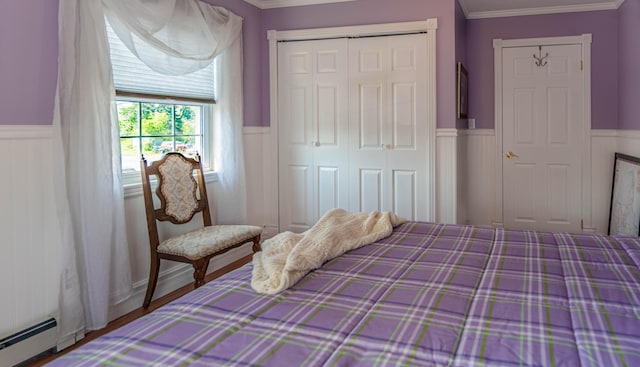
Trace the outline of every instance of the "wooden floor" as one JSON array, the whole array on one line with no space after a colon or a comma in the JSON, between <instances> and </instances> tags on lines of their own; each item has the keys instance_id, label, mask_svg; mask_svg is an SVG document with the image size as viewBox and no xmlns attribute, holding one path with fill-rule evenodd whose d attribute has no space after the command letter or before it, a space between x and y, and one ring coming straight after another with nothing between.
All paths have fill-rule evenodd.
<instances>
[{"instance_id":1,"label":"wooden floor","mask_svg":"<svg viewBox=\"0 0 640 367\"><path fill-rule=\"evenodd\" d=\"M138 318L155 310L165 304L168 303L193 290L193 285L189 284L156 300L152 301L148 309L139 308L111 322L104 328L100 330L88 332L81 341L59 353L47 355L32 362L20 365L31 367L41 366L85 344L98 337L116 329ZM248 255L230 264L207 275L205 279L207 282L219 277L224 274L238 268L251 261L252 255Z\"/></svg>"}]
</instances>

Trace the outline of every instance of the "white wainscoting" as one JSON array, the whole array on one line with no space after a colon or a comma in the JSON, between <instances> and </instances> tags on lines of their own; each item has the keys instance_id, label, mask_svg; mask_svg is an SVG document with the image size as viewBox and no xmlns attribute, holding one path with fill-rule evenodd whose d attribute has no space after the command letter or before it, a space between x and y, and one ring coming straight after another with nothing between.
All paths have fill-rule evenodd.
<instances>
[{"instance_id":1,"label":"white wainscoting","mask_svg":"<svg viewBox=\"0 0 640 367\"><path fill-rule=\"evenodd\" d=\"M459 216L459 223L490 226L496 215L495 200L496 141L494 129L458 130L458 144L463 145L465 149L459 149L465 155L458 159L461 165L459 181L459 213L465 213L465 217ZM619 152L635 156L640 156L640 131L632 130L591 130L591 137L592 150L590 159L592 183L592 227L584 230L606 233L608 222L614 153ZM438 157L439 163L443 157Z\"/></svg>"},{"instance_id":2,"label":"white wainscoting","mask_svg":"<svg viewBox=\"0 0 640 367\"><path fill-rule=\"evenodd\" d=\"M0 126L0 170L3 178L0 182L0 202L2 206L0 221L0 248L3 260L0 269L0 292L3 300L0 304L0 336L9 335L44 319L57 311L60 267L60 245L54 198L52 164L51 125L41 126ZM268 127L245 127L244 134L249 210L249 223L266 227L262 238L268 238L277 232L277 198L274 150L271 141L272 137ZM114 319L141 306L146 288L149 264L148 238L142 193L138 187L126 189L125 208L134 293L131 298L110 310L110 318ZM157 298L193 281L191 266L163 261L158 284L154 297ZM209 268L211 272L251 253L250 246L243 246L211 260ZM164 235L170 235L175 229L168 223L160 229ZM216 180L207 184L215 202Z\"/></svg>"},{"instance_id":3,"label":"white wainscoting","mask_svg":"<svg viewBox=\"0 0 640 367\"><path fill-rule=\"evenodd\" d=\"M458 155L459 151L458 136L458 130L440 128L436 132L436 221L443 223L457 223L458 219L458 177L460 164Z\"/></svg>"},{"instance_id":4,"label":"white wainscoting","mask_svg":"<svg viewBox=\"0 0 640 367\"><path fill-rule=\"evenodd\" d=\"M58 290L60 267L60 247L59 236L53 191L53 184L51 135L52 129L50 125L44 126L0 126L0 170L2 177L0 181L0 251L2 259L0 265L0 293L2 297L0 304L0 337L9 335L50 317L58 308Z\"/></svg>"},{"instance_id":5,"label":"white wainscoting","mask_svg":"<svg viewBox=\"0 0 640 367\"><path fill-rule=\"evenodd\" d=\"M459 219L459 223L476 225L491 226L496 216L495 184L496 174L496 138L494 129L459 130L459 144L464 147L465 155L460 158L462 176L459 183L462 194L465 217Z\"/></svg>"},{"instance_id":6,"label":"white wainscoting","mask_svg":"<svg viewBox=\"0 0 640 367\"><path fill-rule=\"evenodd\" d=\"M2 258L0 291L5 301L0 303L0 335L11 334L57 311L60 246L55 239L59 238L52 187L51 126L0 126L0 154L3 158L0 167L4 179L0 181L0 198L3 210L0 225ZM477 129L471 130L439 129L437 133L437 213L439 221L450 223L464 223L490 226L495 216L495 182L496 146L494 130ZM245 127L244 132L245 152L250 223L265 227L264 238L272 237L278 231L277 162L277 131L268 127ZM614 152L620 152L640 157L640 131L593 130L591 163L593 191L592 200L593 224L597 232L604 233L607 229ZM148 273L148 243L143 201L140 191L133 190L126 196L125 205L135 293L132 298L112 310L111 318L116 318L140 306L144 295ZM158 297L192 281L192 271L187 265L167 263L163 265L156 295ZM211 261L210 272L251 253L248 246L234 251ZM207 186L215 194L215 180ZM164 228L165 234L171 233L172 228Z\"/></svg>"}]
</instances>

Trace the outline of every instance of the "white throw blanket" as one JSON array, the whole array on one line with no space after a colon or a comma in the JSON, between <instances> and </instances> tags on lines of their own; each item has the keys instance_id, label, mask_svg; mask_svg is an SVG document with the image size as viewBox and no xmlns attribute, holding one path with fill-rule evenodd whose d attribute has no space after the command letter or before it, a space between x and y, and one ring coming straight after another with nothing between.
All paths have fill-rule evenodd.
<instances>
[{"instance_id":1,"label":"white throw blanket","mask_svg":"<svg viewBox=\"0 0 640 367\"><path fill-rule=\"evenodd\" d=\"M311 228L305 232L300 234L289 232L283 232L265 241L262 245L262 251L254 254L253 259L252 288L260 293L274 294L289 288L310 271L320 267L323 263L348 251L374 242L391 234L393 227L406 221L390 212L355 213L346 211L342 209L333 209L328 212Z\"/></svg>"}]
</instances>

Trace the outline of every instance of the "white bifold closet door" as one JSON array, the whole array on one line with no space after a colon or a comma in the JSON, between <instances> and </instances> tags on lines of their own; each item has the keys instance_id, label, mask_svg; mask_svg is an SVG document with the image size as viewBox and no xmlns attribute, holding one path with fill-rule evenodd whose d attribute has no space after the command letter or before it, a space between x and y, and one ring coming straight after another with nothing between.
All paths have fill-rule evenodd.
<instances>
[{"instance_id":1,"label":"white bifold closet door","mask_svg":"<svg viewBox=\"0 0 640 367\"><path fill-rule=\"evenodd\" d=\"M279 165L280 231L301 232L309 228L328 210L339 207L348 210L348 43L346 39L282 42L278 46L279 136Z\"/></svg>"},{"instance_id":2,"label":"white bifold closet door","mask_svg":"<svg viewBox=\"0 0 640 367\"><path fill-rule=\"evenodd\" d=\"M350 142L349 146L350 174L350 209L357 211L392 211L409 220L424 220L428 219L427 194L427 138L426 109L427 89L426 34L407 35L351 39L349 45L349 89L350 103L349 124Z\"/></svg>"},{"instance_id":3,"label":"white bifold closet door","mask_svg":"<svg viewBox=\"0 0 640 367\"><path fill-rule=\"evenodd\" d=\"M337 207L355 211L390 210L410 220L424 220L428 218L427 195L427 113L426 109L427 89L426 34L283 42L278 44L278 80L279 218L281 231L301 232L311 227L326 211Z\"/></svg>"}]
</instances>

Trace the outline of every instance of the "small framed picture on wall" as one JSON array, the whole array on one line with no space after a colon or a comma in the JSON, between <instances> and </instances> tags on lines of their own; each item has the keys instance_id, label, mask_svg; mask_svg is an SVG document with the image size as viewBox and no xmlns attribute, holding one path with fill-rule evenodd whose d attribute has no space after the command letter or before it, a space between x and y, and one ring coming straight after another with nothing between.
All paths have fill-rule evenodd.
<instances>
[{"instance_id":1,"label":"small framed picture on wall","mask_svg":"<svg viewBox=\"0 0 640 367\"><path fill-rule=\"evenodd\" d=\"M466 69L462 63L458 61L457 66L457 119L466 119L468 116L468 74Z\"/></svg>"}]
</instances>

